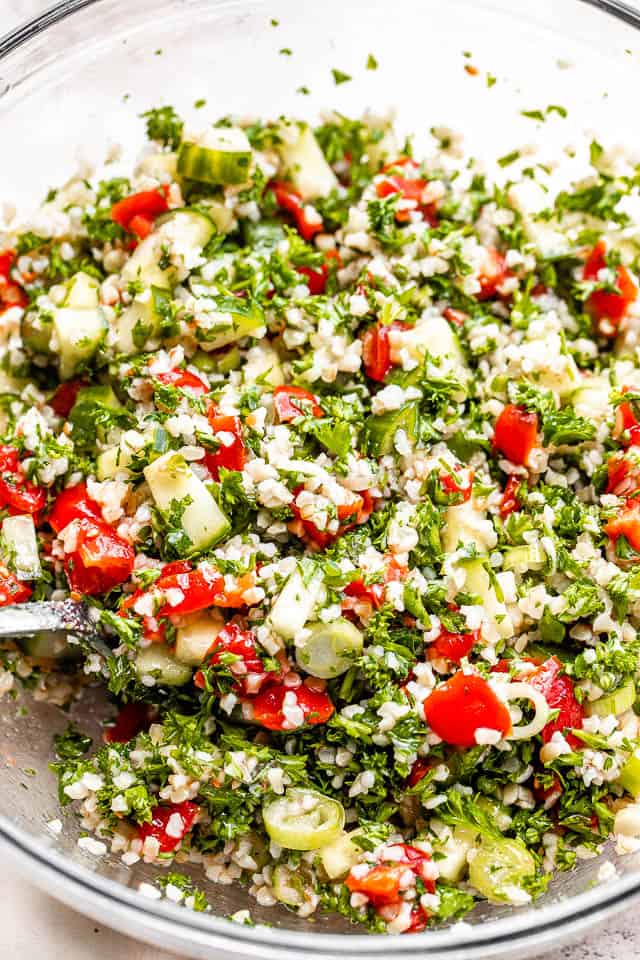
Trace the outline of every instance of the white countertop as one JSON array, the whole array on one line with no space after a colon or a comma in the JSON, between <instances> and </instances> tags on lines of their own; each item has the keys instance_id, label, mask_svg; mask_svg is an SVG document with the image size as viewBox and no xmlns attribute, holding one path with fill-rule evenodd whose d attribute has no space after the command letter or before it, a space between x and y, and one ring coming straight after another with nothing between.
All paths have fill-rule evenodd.
<instances>
[{"instance_id":1,"label":"white countertop","mask_svg":"<svg viewBox=\"0 0 640 960\"><path fill-rule=\"evenodd\" d=\"M89 956L95 960L179 960L176 955L158 951L156 947L147 947L112 931L76 913L37 890L11 867L4 865L0 874L0 956L10 958L22 956L39 960L85 960ZM640 948L640 910L615 919L585 940L561 951L562 960L632 960ZM50 5L49 0L0 0L3 15L0 32L4 32Z\"/></svg>"}]
</instances>

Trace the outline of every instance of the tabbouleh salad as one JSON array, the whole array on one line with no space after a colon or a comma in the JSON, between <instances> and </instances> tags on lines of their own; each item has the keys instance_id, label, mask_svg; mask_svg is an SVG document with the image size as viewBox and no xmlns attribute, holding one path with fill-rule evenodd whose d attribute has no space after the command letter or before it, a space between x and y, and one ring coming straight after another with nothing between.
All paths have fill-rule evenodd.
<instances>
[{"instance_id":1,"label":"tabbouleh salad","mask_svg":"<svg viewBox=\"0 0 640 960\"><path fill-rule=\"evenodd\" d=\"M132 175L94 182L79 178L50 193L37 213L0 237L2 327L0 604L84 597L113 651L107 657L68 638L37 638L3 650L0 688L6 693L19 681L61 705L105 682L118 710L97 749L74 727L55 740L61 803L76 805L86 850L163 865L166 895L201 910L207 902L179 872L181 863L197 863L212 883L242 883L262 907L282 903L303 917L328 909L378 932L412 932L465 915L478 899L520 906L542 894L552 874L600 851L612 835L620 853L640 848L640 746L637 691L640 602L640 400L637 206L640 170L591 142L589 176L555 193L548 185L549 169L515 153L501 160L502 181L494 184L449 131L434 131L432 155L422 158L382 118L329 115L315 128L293 120L243 123L224 118L196 134L169 106L145 114L149 144Z\"/></svg>"}]
</instances>

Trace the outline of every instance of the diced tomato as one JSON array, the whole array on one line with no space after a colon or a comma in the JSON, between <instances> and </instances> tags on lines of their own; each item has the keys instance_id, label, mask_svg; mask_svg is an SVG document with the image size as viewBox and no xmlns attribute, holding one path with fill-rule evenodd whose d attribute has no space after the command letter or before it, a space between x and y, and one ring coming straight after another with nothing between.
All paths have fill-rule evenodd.
<instances>
[{"instance_id":1,"label":"diced tomato","mask_svg":"<svg viewBox=\"0 0 640 960\"><path fill-rule=\"evenodd\" d=\"M154 220L152 217L142 214L136 214L130 221L128 225L128 231L136 235L139 240L143 240L152 232L154 224Z\"/></svg>"},{"instance_id":2,"label":"diced tomato","mask_svg":"<svg viewBox=\"0 0 640 960\"><path fill-rule=\"evenodd\" d=\"M462 327L469 318L469 313L448 307L443 310L443 315L448 322L458 327Z\"/></svg>"},{"instance_id":3,"label":"diced tomato","mask_svg":"<svg viewBox=\"0 0 640 960\"><path fill-rule=\"evenodd\" d=\"M476 745L475 734L479 728L487 728L499 731L505 737L511 730L511 721L508 709L483 678L475 675L468 675L460 671L431 693L424 703L425 718L430 726L441 739L447 743L459 746L470 747Z\"/></svg>"},{"instance_id":4,"label":"diced tomato","mask_svg":"<svg viewBox=\"0 0 640 960\"><path fill-rule=\"evenodd\" d=\"M554 772L553 777L553 784L549 787L542 787L537 777L534 777L533 786L533 793L537 801L543 805L545 810L550 809L558 800L562 794L563 788L559 778Z\"/></svg>"},{"instance_id":5,"label":"diced tomato","mask_svg":"<svg viewBox=\"0 0 640 960\"><path fill-rule=\"evenodd\" d=\"M10 279L9 275L16 259L14 250L11 250L0 253L0 315L12 307L16 306L24 309L28 305L29 299L22 287Z\"/></svg>"},{"instance_id":6,"label":"diced tomato","mask_svg":"<svg viewBox=\"0 0 640 960\"><path fill-rule=\"evenodd\" d=\"M504 520L512 513L520 510L521 505L518 496L518 491L521 483L521 479L512 474L508 480L504 490L500 505L500 515Z\"/></svg>"},{"instance_id":7,"label":"diced tomato","mask_svg":"<svg viewBox=\"0 0 640 960\"><path fill-rule=\"evenodd\" d=\"M150 227L156 217L168 210L168 204L163 190L154 189L137 193L120 200L112 206L111 213L112 220L117 223L127 231L135 233L141 238L147 235L144 231L145 227L141 226L143 221ZM137 232L142 228L142 233Z\"/></svg>"},{"instance_id":8,"label":"diced tomato","mask_svg":"<svg viewBox=\"0 0 640 960\"><path fill-rule=\"evenodd\" d=\"M475 630L468 633L452 633L441 627L439 635L428 647L428 654L430 659L444 659L458 663L467 655L478 641L479 631Z\"/></svg>"},{"instance_id":9,"label":"diced tomato","mask_svg":"<svg viewBox=\"0 0 640 960\"><path fill-rule=\"evenodd\" d=\"M621 403L616 410L616 416L615 425L613 433L614 438L618 439L623 447L628 447L634 445L640 445L640 424L635 416L634 407L631 403ZM630 387L623 387L622 394L629 392Z\"/></svg>"},{"instance_id":10,"label":"diced tomato","mask_svg":"<svg viewBox=\"0 0 640 960\"><path fill-rule=\"evenodd\" d=\"M224 661L226 655L231 654L239 659L229 664L229 669L236 679L236 690L245 696L252 696L260 692L267 682L278 680L282 671L266 671L262 660L257 652L255 634L250 630L242 630L237 624L229 623L218 633L204 661L214 667ZM198 671L194 679L195 685L204 688L205 684L202 672Z\"/></svg>"},{"instance_id":11,"label":"diced tomato","mask_svg":"<svg viewBox=\"0 0 640 960\"><path fill-rule=\"evenodd\" d=\"M163 384L170 385L182 389L188 389L195 395L202 395L210 392L209 386L197 375L187 370L181 369L173 369L173 370L155 375L155 379L159 381Z\"/></svg>"},{"instance_id":12,"label":"diced tomato","mask_svg":"<svg viewBox=\"0 0 640 960\"><path fill-rule=\"evenodd\" d=\"M545 698L550 709L559 711L557 719L549 722L542 731L543 742L547 743L556 731L564 732L565 728L581 729L583 725L584 711L575 696L573 680L563 672L563 665L557 657L553 656L547 660L534 671L526 675L525 681L541 692ZM569 733L566 738L572 747L579 747L583 745L581 740Z\"/></svg>"},{"instance_id":13,"label":"diced tomato","mask_svg":"<svg viewBox=\"0 0 640 960\"><path fill-rule=\"evenodd\" d=\"M280 423L284 423L306 415L311 414L315 417L323 417L323 411L313 394L305 389L297 386L277 386L273 393L274 406Z\"/></svg>"},{"instance_id":14,"label":"diced tomato","mask_svg":"<svg viewBox=\"0 0 640 960\"><path fill-rule=\"evenodd\" d=\"M351 893L359 893L365 895L378 914L388 922L394 919L403 902L403 893L415 887L416 878L420 879L427 892L433 893L436 889L430 855L408 844L393 844L394 857L393 861L382 860L364 873L360 870L351 870L344 882ZM410 924L404 932L408 933L417 932L425 928L429 915L421 906L415 905L412 911Z\"/></svg>"},{"instance_id":15,"label":"diced tomato","mask_svg":"<svg viewBox=\"0 0 640 960\"><path fill-rule=\"evenodd\" d=\"M414 762L406 782L408 787L413 787L422 781L434 764L426 760L419 758Z\"/></svg>"},{"instance_id":16,"label":"diced tomato","mask_svg":"<svg viewBox=\"0 0 640 960\"><path fill-rule=\"evenodd\" d=\"M313 690L304 684L295 688L289 687L279 683L268 687L251 700L254 720L262 726L270 730L277 731L292 729L288 723L283 711L283 705L286 694L290 692L295 696L296 703L302 710L305 724L316 725L326 723L335 711L334 706L327 693Z\"/></svg>"},{"instance_id":17,"label":"diced tomato","mask_svg":"<svg viewBox=\"0 0 640 960\"><path fill-rule=\"evenodd\" d=\"M32 594L31 588L17 578L5 565L0 563L0 607L6 606L27 601Z\"/></svg>"},{"instance_id":18,"label":"diced tomato","mask_svg":"<svg viewBox=\"0 0 640 960\"><path fill-rule=\"evenodd\" d=\"M470 499L473 488L474 473L473 469L468 468L462 469L457 468L449 470L442 470L439 475L438 482L442 495L442 500L450 505L457 505L466 502ZM438 500L437 491L436 492L436 500Z\"/></svg>"},{"instance_id":19,"label":"diced tomato","mask_svg":"<svg viewBox=\"0 0 640 960\"><path fill-rule=\"evenodd\" d=\"M152 643L164 643L166 640L166 621L159 620L156 616L143 615L141 618L142 622L142 632L144 639ZM144 590L138 589L131 594L128 594L125 598L121 600L118 616L124 619L129 619L132 614L137 617L140 616L135 609L136 603L144 594Z\"/></svg>"},{"instance_id":20,"label":"diced tomato","mask_svg":"<svg viewBox=\"0 0 640 960\"><path fill-rule=\"evenodd\" d=\"M536 444L538 432L538 417L536 413L529 412L522 407L509 404L504 407L496 422L493 440L493 448L498 451L513 463L526 466L528 462L529 455Z\"/></svg>"},{"instance_id":21,"label":"diced tomato","mask_svg":"<svg viewBox=\"0 0 640 960\"><path fill-rule=\"evenodd\" d=\"M486 249L486 253L482 267L478 277L481 290L475 295L476 299L482 301L494 297L498 292L497 288L502 284L509 274L504 255L494 248L490 247Z\"/></svg>"},{"instance_id":22,"label":"diced tomato","mask_svg":"<svg viewBox=\"0 0 640 960\"><path fill-rule=\"evenodd\" d=\"M311 240L316 234L322 232L324 228L322 219L318 214L317 218L309 214L307 207L300 195L291 185L281 182L273 182L271 187L279 207L291 215L301 236L307 241Z\"/></svg>"},{"instance_id":23,"label":"diced tomato","mask_svg":"<svg viewBox=\"0 0 640 960\"><path fill-rule=\"evenodd\" d=\"M587 298L586 307L588 311L598 323L606 319L615 329L627 313L629 306L637 297L638 289L628 270L622 265L618 265L615 269L614 291L596 290ZM583 277L585 281L597 281L600 270L607 269L606 256L607 249L605 241L601 240L595 246L589 255L585 263Z\"/></svg>"},{"instance_id":24,"label":"diced tomato","mask_svg":"<svg viewBox=\"0 0 640 960\"><path fill-rule=\"evenodd\" d=\"M311 295L321 295L325 293L328 278L332 262L334 262L337 270L342 264L339 253L335 250L329 250L324 253L325 263L318 268L313 268L302 266L296 268L297 272L305 277Z\"/></svg>"},{"instance_id":25,"label":"diced tomato","mask_svg":"<svg viewBox=\"0 0 640 960\"><path fill-rule=\"evenodd\" d=\"M377 324L365 330L363 338L363 348L362 352L364 369L368 377L377 382L383 382L392 366L389 338L389 325Z\"/></svg>"},{"instance_id":26,"label":"diced tomato","mask_svg":"<svg viewBox=\"0 0 640 960\"><path fill-rule=\"evenodd\" d=\"M86 484L80 483L60 492L56 498L52 509L47 518L50 525L56 534L66 527L72 520L84 518L96 520L101 520L101 510L99 504L89 497Z\"/></svg>"},{"instance_id":27,"label":"diced tomato","mask_svg":"<svg viewBox=\"0 0 640 960\"><path fill-rule=\"evenodd\" d=\"M87 383L80 379L68 381L60 385L48 402L49 406L53 409L56 414L61 417L67 417L75 404L79 392Z\"/></svg>"},{"instance_id":28,"label":"diced tomato","mask_svg":"<svg viewBox=\"0 0 640 960\"><path fill-rule=\"evenodd\" d=\"M243 441L241 420L237 416L216 414L213 409L209 413L208 419L215 434L224 434L224 439L215 451L207 451L205 455L205 463L215 480L219 480L219 472L221 468L240 471L244 468L246 461L246 449Z\"/></svg>"},{"instance_id":29,"label":"diced tomato","mask_svg":"<svg viewBox=\"0 0 640 960\"><path fill-rule=\"evenodd\" d=\"M140 824L139 829L139 836L143 842L149 837L157 839L161 853L173 852L192 828L199 812L199 806L189 801L183 801L182 803L157 806L153 809L151 822ZM171 820L171 833L167 832Z\"/></svg>"},{"instance_id":30,"label":"diced tomato","mask_svg":"<svg viewBox=\"0 0 640 960\"><path fill-rule=\"evenodd\" d=\"M19 461L19 451L15 448L7 445L0 447L0 507L7 507L10 514L30 514L34 517L43 510L46 504L47 495L45 489L34 484L25 477Z\"/></svg>"},{"instance_id":31,"label":"diced tomato","mask_svg":"<svg viewBox=\"0 0 640 960\"><path fill-rule=\"evenodd\" d=\"M412 211L418 211L431 226L436 226L437 218L435 207L432 203L423 203L422 199L428 181L420 178L408 178L399 174L390 174L385 176L376 183L376 193L381 199L397 193L407 203L395 211L395 218L399 223L408 222Z\"/></svg>"},{"instance_id":32,"label":"diced tomato","mask_svg":"<svg viewBox=\"0 0 640 960\"><path fill-rule=\"evenodd\" d=\"M105 728L103 735L104 742L111 743L127 743L139 733L148 729L156 713L155 708L148 704L136 702L132 702L123 706L119 712L113 724Z\"/></svg>"},{"instance_id":33,"label":"diced tomato","mask_svg":"<svg viewBox=\"0 0 640 960\"><path fill-rule=\"evenodd\" d=\"M606 493L611 493L621 497L630 497L640 491L640 464L628 459L621 453L617 453L610 457L607 466L608 478L607 482Z\"/></svg>"},{"instance_id":34,"label":"diced tomato","mask_svg":"<svg viewBox=\"0 0 640 960\"><path fill-rule=\"evenodd\" d=\"M182 573L187 573L193 570L193 564L188 560L179 560L166 563L161 570L161 577L168 577Z\"/></svg>"},{"instance_id":35,"label":"diced tomato","mask_svg":"<svg viewBox=\"0 0 640 960\"><path fill-rule=\"evenodd\" d=\"M361 579L357 579L346 585L343 589L344 595L368 602L375 609L379 609L384 602L385 594L385 587L384 583L379 582L367 584Z\"/></svg>"},{"instance_id":36,"label":"diced tomato","mask_svg":"<svg viewBox=\"0 0 640 960\"><path fill-rule=\"evenodd\" d=\"M10 272L15 262L16 256L15 251L11 250L0 252L0 277L8 280Z\"/></svg>"},{"instance_id":37,"label":"diced tomato","mask_svg":"<svg viewBox=\"0 0 640 960\"><path fill-rule=\"evenodd\" d=\"M64 566L71 589L83 595L96 595L105 593L128 580L133 572L135 557L135 550L107 524L99 520L83 518L75 521L78 526L75 549L65 556Z\"/></svg>"},{"instance_id":38,"label":"diced tomato","mask_svg":"<svg viewBox=\"0 0 640 960\"><path fill-rule=\"evenodd\" d=\"M337 506L337 517L340 522L337 532L322 530L313 522L302 517L300 510L295 500L289 505L296 519L302 525L305 534L309 541L319 548L324 549L349 530L365 522L371 514L373 503L371 496L366 490L360 494L354 494L351 503ZM293 491L295 498L302 488L300 487Z\"/></svg>"},{"instance_id":39,"label":"diced tomato","mask_svg":"<svg viewBox=\"0 0 640 960\"><path fill-rule=\"evenodd\" d=\"M180 572L161 576L154 586L154 590L165 591L180 591L184 598L175 604L165 603L159 610L157 616L162 617L192 613L209 608L214 605L220 605L220 601L224 599L224 578L216 572L206 576L200 568L186 572Z\"/></svg>"},{"instance_id":40,"label":"diced tomato","mask_svg":"<svg viewBox=\"0 0 640 960\"><path fill-rule=\"evenodd\" d=\"M610 538L614 544L620 536L624 536L634 551L640 552L640 502L635 499L627 500L625 507L612 519L604 526L604 531Z\"/></svg>"}]
</instances>

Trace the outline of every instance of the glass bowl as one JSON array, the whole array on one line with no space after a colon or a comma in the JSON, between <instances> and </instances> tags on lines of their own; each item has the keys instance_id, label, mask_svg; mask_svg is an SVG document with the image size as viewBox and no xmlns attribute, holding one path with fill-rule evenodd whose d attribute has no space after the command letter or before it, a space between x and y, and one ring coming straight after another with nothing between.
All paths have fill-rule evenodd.
<instances>
[{"instance_id":1,"label":"glass bowl","mask_svg":"<svg viewBox=\"0 0 640 960\"><path fill-rule=\"evenodd\" d=\"M167 102L195 124L225 113L312 117L329 106L350 114L396 108L400 129L426 136L431 127L444 125L464 132L469 150L491 160L524 143L539 142L547 157L591 130L607 143L638 143L638 111L629 107L638 73L640 15L617 0L423 0L324 0L320 3L278 0L67 0L0 41L0 116L2 123L0 204L29 210L51 186L63 183L80 164L98 166L123 143L123 167L142 146L141 111ZM371 937L330 915L304 921L282 908L263 909L239 887L206 886L213 912L201 915L141 896L138 885L156 874L157 868L124 866L118 858L94 858L77 847L77 826L70 816L57 836L46 825L59 815L54 777L48 769L52 733L65 727L70 717L51 704L28 697L0 700L0 842L32 880L63 902L121 931L191 957L277 958L408 957L428 952L431 958L526 956L557 946L624 908L640 893L639 857L615 858L617 875L605 884L596 885L603 858L580 861L578 869L555 880L544 897L528 908L478 906L467 923L410 936ZM70 714L99 737L99 720L110 712L99 691L88 690ZM562 106L542 125L519 113L552 105ZM240 926L225 917L245 907L259 926ZM351 75L351 82L335 86L332 67ZM364 69L370 52L380 61L378 71ZM193 103L203 97L208 105L196 113Z\"/></svg>"}]
</instances>

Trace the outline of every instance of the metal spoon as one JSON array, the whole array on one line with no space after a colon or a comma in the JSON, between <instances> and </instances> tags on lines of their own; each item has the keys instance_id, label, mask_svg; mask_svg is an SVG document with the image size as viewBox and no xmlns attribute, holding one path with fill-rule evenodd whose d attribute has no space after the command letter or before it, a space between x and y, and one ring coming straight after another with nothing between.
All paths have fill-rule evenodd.
<instances>
[{"instance_id":1,"label":"metal spoon","mask_svg":"<svg viewBox=\"0 0 640 960\"><path fill-rule=\"evenodd\" d=\"M105 656L111 653L96 622L90 617L88 607L82 602L69 599L62 601L44 601L11 605L0 608L0 640L10 639L20 644L21 640L37 637L43 648L49 643L52 651L58 648L60 652L53 652L48 655L57 657L70 655L65 650L69 637L87 641L95 651Z\"/></svg>"}]
</instances>

